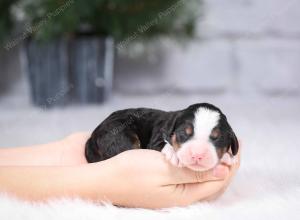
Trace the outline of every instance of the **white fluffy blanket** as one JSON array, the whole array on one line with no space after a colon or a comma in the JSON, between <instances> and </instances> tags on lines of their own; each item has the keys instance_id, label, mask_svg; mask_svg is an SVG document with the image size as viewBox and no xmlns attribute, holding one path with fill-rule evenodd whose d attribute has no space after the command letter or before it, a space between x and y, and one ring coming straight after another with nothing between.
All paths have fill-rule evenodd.
<instances>
[{"instance_id":1,"label":"white fluffy blanket","mask_svg":"<svg viewBox=\"0 0 300 220\"><path fill-rule=\"evenodd\" d=\"M272 219L300 219L300 144L299 140L300 134L300 107L299 100L281 100L256 103L249 101L245 104L241 103L215 101L227 112L231 113L230 120L238 135L243 140L242 163L241 168L225 194L215 202L207 203L200 203L184 208L174 208L158 211L139 209L118 208L109 204L101 205L93 204L79 200L66 200L52 201L46 204L33 204L19 201L0 195L0 220L19 220L24 219L37 220L44 219L48 220L67 219L103 219L110 220L115 219L119 220L124 219L138 220L147 219L168 219L172 220L181 219ZM55 113L55 117L66 117L70 114L79 118L79 114L85 114L90 115L88 111L84 112L72 110L66 110L47 114L47 117L53 117L50 115ZM98 108L93 114L99 114ZM44 126L41 122L38 127ZM185 102L192 102L190 99ZM178 103L176 98L174 102Z\"/></svg>"}]
</instances>

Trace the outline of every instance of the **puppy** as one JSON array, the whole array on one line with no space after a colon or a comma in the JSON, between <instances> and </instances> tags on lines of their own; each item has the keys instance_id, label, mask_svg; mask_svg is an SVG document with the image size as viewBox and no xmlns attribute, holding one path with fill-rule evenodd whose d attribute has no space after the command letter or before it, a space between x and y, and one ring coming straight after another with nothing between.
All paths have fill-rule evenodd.
<instances>
[{"instance_id":1,"label":"puppy","mask_svg":"<svg viewBox=\"0 0 300 220\"><path fill-rule=\"evenodd\" d=\"M220 109L208 103L198 103L190 106L182 110L169 112L153 109L145 108L127 109L114 112L99 125L93 132L86 144L85 153L87 161L91 163L96 162L110 158L124 151L132 149L151 149L161 151L165 156L167 160L175 166L182 167L187 167L196 171L203 171L211 169L220 162L224 162L231 165L234 161L232 156L238 153L239 144L236 136L228 122L226 116L222 113Z\"/></svg>"}]
</instances>

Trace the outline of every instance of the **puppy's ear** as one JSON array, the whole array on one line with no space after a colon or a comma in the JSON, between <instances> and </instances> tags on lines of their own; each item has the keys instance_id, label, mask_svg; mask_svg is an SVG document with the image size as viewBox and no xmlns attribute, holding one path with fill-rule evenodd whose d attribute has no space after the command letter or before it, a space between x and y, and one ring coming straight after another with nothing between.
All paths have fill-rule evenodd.
<instances>
[{"instance_id":1,"label":"puppy's ear","mask_svg":"<svg viewBox=\"0 0 300 220\"><path fill-rule=\"evenodd\" d=\"M169 118L161 129L162 134L164 139L171 143L171 139L172 135L174 132L176 124L177 118L178 118L178 114L174 114L173 116Z\"/></svg>"},{"instance_id":2,"label":"puppy's ear","mask_svg":"<svg viewBox=\"0 0 300 220\"><path fill-rule=\"evenodd\" d=\"M150 142L147 147L149 149L159 150L160 151L165 144L165 140L171 143L171 138L175 128L176 120L177 117L176 114L173 114L169 117L171 118L166 119L166 120L157 131L158 132L154 132Z\"/></svg>"},{"instance_id":3,"label":"puppy's ear","mask_svg":"<svg viewBox=\"0 0 300 220\"><path fill-rule=\"evenodd\" d=\"M235 156L237 154L239 147L239 143L237 138L234 132L231 130L230 137L230 147L233 155Z\"/></svg>"},{"instance_id":4,"label":"puppy's ear","mask_svg":"<svg viewBox=\"0 0 300 220\"><path fill-rule=\"evenodd\" d=\"M234 156L238 153L239 147L239 143L237 138L233 130L227 120L227 117L223 114L221 114L221 117L225 119L226 120L224 120L227 127L229 131L230 144L230 148L232 152L233 156Z\"/></svg>"}]
</instances>

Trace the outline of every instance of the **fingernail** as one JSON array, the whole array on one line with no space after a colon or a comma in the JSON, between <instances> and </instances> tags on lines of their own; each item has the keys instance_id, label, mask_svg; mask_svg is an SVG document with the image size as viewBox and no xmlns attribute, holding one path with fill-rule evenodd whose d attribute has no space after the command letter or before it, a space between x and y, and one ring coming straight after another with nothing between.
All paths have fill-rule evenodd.
<instances>
[{"instance_id":1,"label":"fingernail","mask_svg":"<svg viewBox=\"0 0 300 220\"><path fill-rule=\"evenodd\" d=\"M213 172L213 176L217 178L225 178L227 176L228 172L229 172L227 167L225 166L218 166L214 168Z\"/></svg>"}]
</instances>

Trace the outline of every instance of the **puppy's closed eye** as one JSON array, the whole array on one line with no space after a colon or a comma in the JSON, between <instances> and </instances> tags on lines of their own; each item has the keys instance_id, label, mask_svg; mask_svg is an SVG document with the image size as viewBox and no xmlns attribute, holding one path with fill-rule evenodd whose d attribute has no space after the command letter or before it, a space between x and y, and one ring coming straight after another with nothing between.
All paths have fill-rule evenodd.
<instances>
[{"instance_id":1,"label":"puppy's closed eye","mask_svg":"<svg viewBox=\"0 0 300 220\"><path fill-rule=\"evenodd\" d=\"M189 136L191 136L193 133L193 127L191 125L187 125L185 128L185 133Z\"/></svg>"},{"instance_id":2,"label":"puppy's closed eye","mask_svg":"<svg viewBox=\"0 0 300 220\"><path fill-rule=\"evenodd\" d=\"M193 126L188 124L189 125L184 125L177 129L178 130L174 133L176 133L177 141L180 143L187 141L193 134L194 133L193 128Z\"/></svg>"},{"instance_id":3,"label":"puppy's closed eye","mask_svg":"<svg viewBox=\"0 0 300 220\"><path fill-rule=\"evenodd\" d=\"M221 130L218 128L214 128L211 133L210 135L210 139L214 141L219 139L221 136Z\"/></svg>"}]
</instances>

